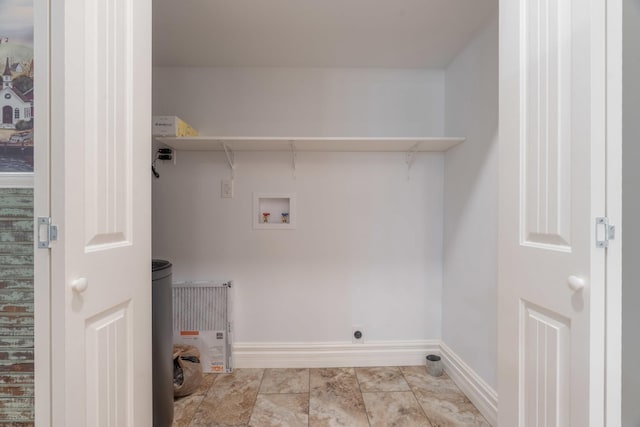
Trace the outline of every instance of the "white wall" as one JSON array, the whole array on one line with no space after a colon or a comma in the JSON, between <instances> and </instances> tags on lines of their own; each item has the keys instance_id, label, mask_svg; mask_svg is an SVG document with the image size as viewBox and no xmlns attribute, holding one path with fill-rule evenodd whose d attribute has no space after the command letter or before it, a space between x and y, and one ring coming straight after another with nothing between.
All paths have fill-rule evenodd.
<instances>
[{"instance_id":1,"label":"white wall","mask_svg":"<svg viewBox=\"0 0 640 427\"><path fill-rule=\"evenodd\" d=\"M174 262L174 279L234 279L236 286L236 338L238 342L305 342L350 341L352 324L364 325L367 341L440 338L442 188L443 160L441 154L419 155L408 181L403 153L299 153L297 178L293 180L290 158L287 153L236 153L237 167L233 199L220 199L220 180L230 176L224 153L179 152L177 165L164 164L159 167L160 179L154 181L153 204L153 256ZM252 226L252 192L297 192L297 230L254 230Z\"/></svg>"},{"instance_id":2,"label":"white wall","mask_svg":"<svg viewBox=\"0 0 640 427\"><path fill-rule=\"evenodd\" d=\"M224 153L178 152L176 166L168 162L158 166L161 177L153 183L153 256L173 261L175 280L219 278L236 281L236 342L314 342L351 341L351 325L364 325L365 341L439 339L441 333L443 154L419 154L408 179L404 153L298 153L297 178L293 178L290 153L236 153L235 198L220 199L220 180L230 176ZM232 135L377 136L439 135L443 133L444 72L388 70L188 69L161 69L154 71L154 114L178 114L206 134ZM253 192L297 192L297 230L253 230L251 223Z\"/></svg>"},{"instance_id":3,"label":"white wall","mask_svg":"<svg viewBox=\"0 0 640 427\"><path fill-rule=\"evenodd\" d=\"M436 70L346 69L259 68L154 68L153 79L154 95L153 114L179 115L205 135L242 136L424 136L442 136L444 125L444 72Z\"/></svg>"},{"instance_id":4,"label":"white wall","mask_svg":"<svg viewBox=\"0 0 640 427\"><path fill-rule=\"evenodd\" d=\"M457 57L446 69L446 111L445 132L450 135L466 135L466 142L448 151L445 156L444 223L443 317L443 341L495 390L497 383L497 194L498 189L497 166L498 92L498 25L496 16Z\"/></svg>"},{"instance_id":5,"label":"white wall","mask_svg":"<svg viewBox=\"0 0 640 427\"><path fill-rule=\"evenodd\" d=\"M638 116L640 109L640 52L637 47L640 40L640 0L624 0L623 65L623 219L624 233L622 237L622 248L623 252L622 265L623 305L622 309L623 367L623 400L622 404L623 426L640 426L640 406L637 401L640 394L640 338L637 333L640 322L640 284L640 271L637 266L640 255L640 190L638 186L640 182L640 143L640 123Z\"/></svg>"}]
</instances>

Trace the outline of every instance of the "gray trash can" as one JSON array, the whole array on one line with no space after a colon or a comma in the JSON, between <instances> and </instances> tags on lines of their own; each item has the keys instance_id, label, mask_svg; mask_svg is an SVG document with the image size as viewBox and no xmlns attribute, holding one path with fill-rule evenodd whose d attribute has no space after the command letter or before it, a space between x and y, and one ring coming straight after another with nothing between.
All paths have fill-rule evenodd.
<instances>
[{"instance_id":1,"label":"gray trash can","mask_svg":"<svg viewBox=\"0 0 640 427\"><path fill-rule=\"evenodd\" d=\"M172 265L169 261L153 259L152 264L152 359L153 383L153 427L170 427L173 422L173 357L172 296Z\"/></svg>"}]
</instances>

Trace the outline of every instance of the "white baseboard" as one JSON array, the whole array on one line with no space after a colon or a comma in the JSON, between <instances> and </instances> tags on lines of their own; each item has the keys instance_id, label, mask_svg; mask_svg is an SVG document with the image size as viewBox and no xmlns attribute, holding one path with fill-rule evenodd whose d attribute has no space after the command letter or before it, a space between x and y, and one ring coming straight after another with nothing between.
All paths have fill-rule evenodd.
<instances>
[{"instance_id":1,"label":"white baseboard","mask_svg":"<svg viewBox=\"0 0 640 427\"><path fill-rule=\"evenodd\" d=\"M447 374L465 394L493 427L497 424L497 393L450 348L438 340L419 340L415 341L385 341L357 344L340 342L302 343L235 343L233 349L233 368L305 368L338 367L397 366L414 366L425 365L425 355L430 354L440 354Z\"/></svg>"},{"instance_id":2,"label":"white baseboard","mask_svg":"<svg viewBox=\"0 0 640 427\"><path fill-rule=\"evenodd\" d=\"M441 343L441 355L446 371L449 376L477 408L480 412L492 426L497 426L497 407L498 397L496 392L450 348L445 343Z\"/></svg>"},{"instance_id":3,"label":"white baseboard","mask_svg":"<svg viewBox=\"0 0 640 427\"><path fill-rule=\"evenodd\" d=\"M302 343L235 343L233 349L233 365L237 368L299 368L340 367L393 366L416 366L425 364L425 356L429 353L439 353L440 340L419 340L417 341L383 341L359 344L340 342Z\"/></svg>"}]
</instances>

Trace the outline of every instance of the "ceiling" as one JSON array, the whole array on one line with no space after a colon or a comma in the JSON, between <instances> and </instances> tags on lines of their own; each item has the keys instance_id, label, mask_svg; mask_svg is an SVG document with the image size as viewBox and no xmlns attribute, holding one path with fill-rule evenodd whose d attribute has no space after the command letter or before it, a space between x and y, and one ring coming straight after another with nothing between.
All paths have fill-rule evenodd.
<instances>
[{"instance_id":1,"label":"ceiling","mask_svg":"<svg viewBox=\"0 0 640 427\"><path fill-rule=\"evenodd\" d=\"M226 67L365 67L388 68L444 68L497 9L497 0L153 0L153 44L154 66Z\"/></svg>"}]
</instances>

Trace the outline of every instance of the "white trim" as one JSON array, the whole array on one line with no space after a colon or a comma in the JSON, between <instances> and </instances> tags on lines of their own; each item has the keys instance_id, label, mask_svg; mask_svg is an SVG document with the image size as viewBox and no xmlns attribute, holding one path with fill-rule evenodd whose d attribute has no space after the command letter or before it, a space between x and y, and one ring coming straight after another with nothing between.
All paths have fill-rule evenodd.
<instances>
[{"instance_id":1,"label":"white trim","mask_svg":"<svg viewBox=\"0 0 640 427\"><path fill-rule=\"evenodd\" d=\"M49 418L51 427L65 426L66 420L66 382L65 373L66 361L64 349L67 339L65 329L65 308L67 303L65 287L65 273L66 229L64 205L65 195L65 160L67 153L65 127L65 109L68 98L65 93L65 62L67 58L65 33L67 22L66 16L68 7L67 0L49 0L49 24L48 57L49 85L48 89L49 105L47 117L49 121L49 191L50 213L59 227L58 240L50 252L49 304L50 334L49 363L50 375ZM37 126L42 121L36 118L33 126ZM38 130L34 129L34 137L38 137ZM36 95L37 101L41 95ZM85 165L76 165L77 168ZM36 167L36 173L40 173Z\"/></svg>"},{"instance_id":2,"label":"white trim","mask_svg":"<svg viewBox=\"0 0 640 427\"><path fill-rule=\"evenodd\" d=\"M607 9L607 70L606 113L607 117L606 136L607 151L606 180L607 203L606 214L612 224L616 226L616 239L609 244L606 257L606 333L605 402L605 426L620 426L622 421L622 243L622 150L623 138L622 134L623 122L623 5L621 0L609 0L606 5Z\"/></svg>"},{"instance_id":3,"label":"white trim","mask_svg":"<svg viewBox=\"0 0 640 427\"><path fill-rule=\"evenodd\" d=\"M300 368L341 367L386 366L413 366L425 364L425 358L428 353L439 353L440 345L440 340L417 340L413 341L383 341L359 344L353 344L349 342L293 343L235 343L233 349L233 364L235 368Z\"/></svg>"},{"instance_id":4,"label":"white trim","mask_svg":"<svg viewBox=\"0 0 640 427\"><path fill-rule=\"evenodd\" d=\"M50 205L50 172L51 89L50 44L51 30L50 19L52 14L50 1L33 2L34 22L34 86L36 93L34 99L34 107L38 117L34 119L33 138L33 151L34 173L16 173L11 176L25 187L32 187L34 195L34 221L38 216L47 217L51 216ZM34 364L35 386L35 424L41 427L48 427L52 425L52 402L53 398L52 379L52 339L50 326L52 322L51 313L51 250L37 248L37 231L34 223L34 278L34 339L35 347Z\"/></svg>"},{"instance_id":5,"label":"white trim","mask_svg":"<svg viewBox=\"0 0 640 427\"><path fill-rule=\"evenodd\" d=\"M34 188L34 174L30 172L20 173L11 173L0 173L0 188Z\"/></svg>"},{"instance_id":6,"label":"white trim","mask_svg":"<svg viewBox=\"0 0 640 427\"><path fill-rule=\"evenodd\" d=\"M496 391L492 388L470 367L450 348L445 343L441 343L441 355L445 370L449 376L469 399L492 426L497 426L497 411L498 397Z\"/></svg>"},{"instance_id":7,"label":"white trim","mask_svg":"<svg viewBox=\"0 0 640 427\"><path fill-rule=\"evenodd\" d=\"M589 40L589 83L590 87L589 116L590 159L584 165L590 165L590 208L592 222L594 216L606 216L607 204L607 117L607 24L606 19L607 3L599 0L591 0L578 7L573 5L572 9L581 10L585 13L584 20L590 31L584 34ZM576 386L588 386L588 401L581 401L586 407L589 425L598 426L605 426L606 348L606 307L607 261L606 252L595 247L595 232L590 237L590 282L588 294L588 317L589 325L585 325L588 331L588 357L571 357L572 365L578 363L582 360L587 362L583 369L588 368L587 376L588 382L579 382ZM582 22L575 22L579 29ZM574 190L571 197L577 197ZM578 391L573 387L572 393ZM583 36L576 35L578 40Z\"/></svg>"}]
</instances>

